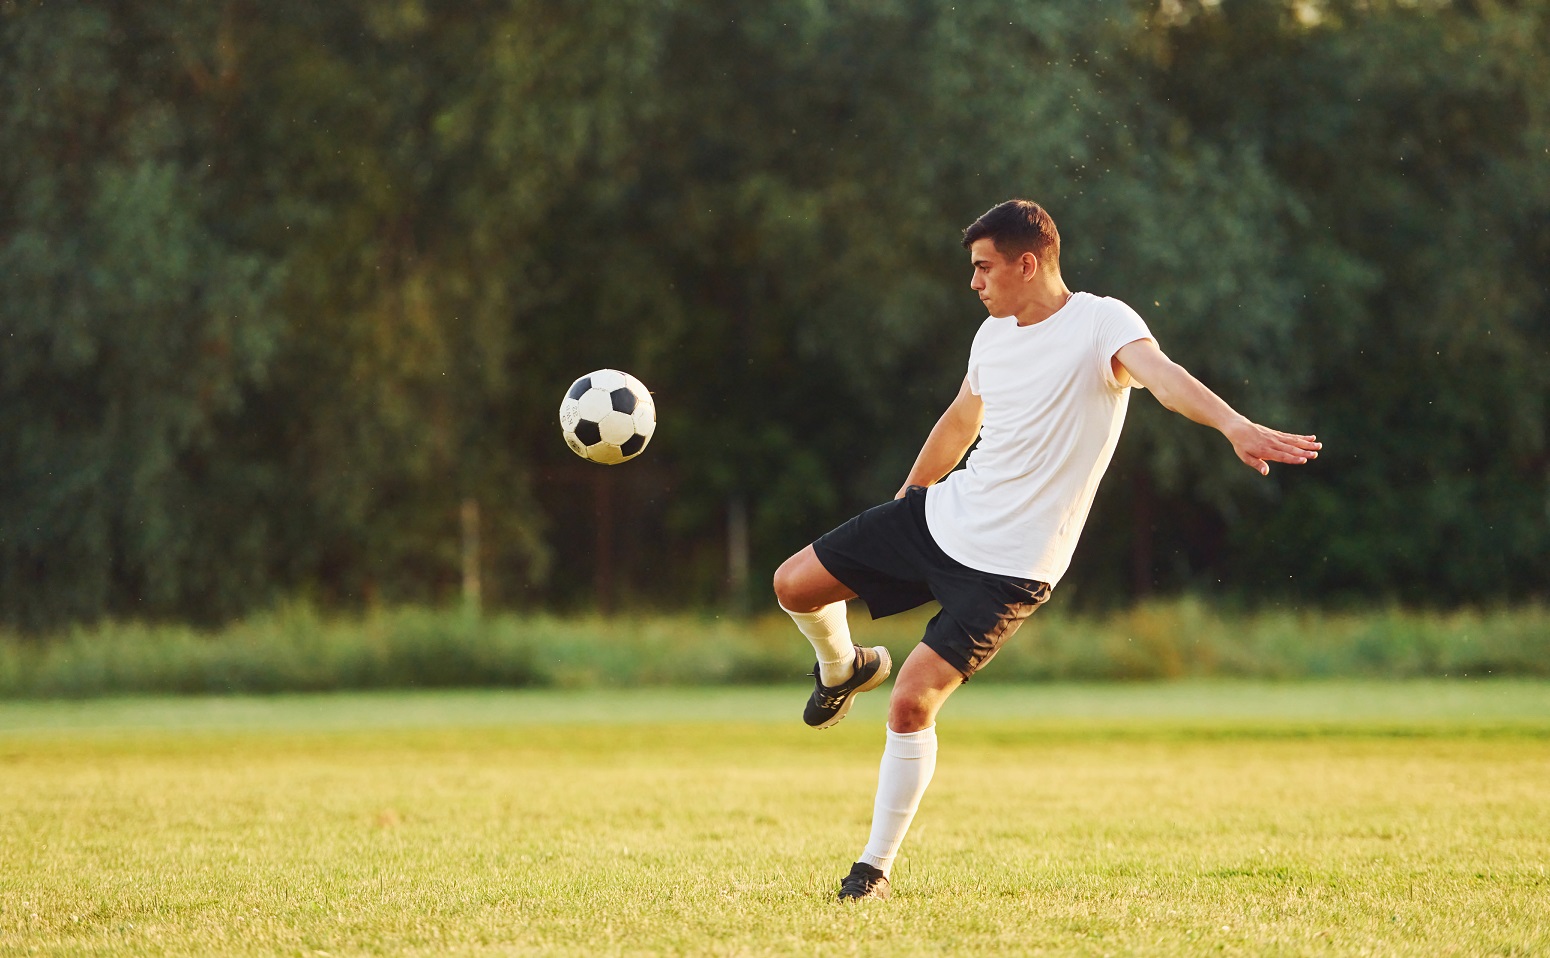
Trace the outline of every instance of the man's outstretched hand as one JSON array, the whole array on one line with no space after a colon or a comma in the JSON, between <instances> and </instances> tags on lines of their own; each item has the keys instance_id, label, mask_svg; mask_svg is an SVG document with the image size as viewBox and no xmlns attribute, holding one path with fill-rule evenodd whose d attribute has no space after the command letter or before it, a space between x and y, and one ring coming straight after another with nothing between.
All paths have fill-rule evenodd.
<instances>
[{"instance_id":1,"label":"man's outstretched hand","mask_svg":"<svg viewBox=\"0 0 1550 958\"><path fill-rule=\"evenodd\" d=\"M1317 457L1322 446L1313 435L1291 434L1268 428L1245 419L1224 431L1241 461L1264 476L1269 474L1269 461L1290 464L1304 464Z\"/></svg>"},{"instance_id":2,"label":"man's outstretched hand","mask_svg":"<svg viewBox=\"0 0 1550 958\"><path fill-rule=\"evenodd\" d=\"M1285 433L1256 424L1240 414L1181 366L1169 359L1150 338L1142 338L1122 346L1112 358L1116 382L1123 386L1133 382L1144 386L1166 407L1196 422L1216 428L1226 436L1241 460L1262 475L1268 475L1270 462L1304 464L1317 457L1321 445L1314 436Z\"/></svg>"}]
</instances>

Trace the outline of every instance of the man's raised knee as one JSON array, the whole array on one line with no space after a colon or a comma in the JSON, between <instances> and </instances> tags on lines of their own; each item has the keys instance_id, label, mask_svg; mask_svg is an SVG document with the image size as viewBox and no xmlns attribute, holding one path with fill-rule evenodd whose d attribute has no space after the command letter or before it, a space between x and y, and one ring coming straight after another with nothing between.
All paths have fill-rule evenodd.
<instances>
[{"instance_id":1,"label":"man's raised knee","mask_svg":"<svg viewBox=\"0 0 1550 958\"><path fill-rule=\"evenodd\" d=\"M810 546L786 560L775 573L773 586L777 599L786 610L797 613L813 612L833 603L854 598L856 594L827 571Z\"/></svg>"},{"instance_id":2,"label":"man's raised knee","mask_svg":"<svg viewBox=\"0 0 1550 958\"><path fill-rule=\"evenodd\" d=\"M811 603L805 602L800 592L801 578L799 569L801 558L800 553L787 559L775 572L772 585L777 600L784 609L794 612L813 612L816 607L802 607Z\"/></svg>"},{"instance_id":3,"label":"man's raised knee","mask_svg":"<svg viewBox=\"0 0 1550 958\"><path fill-rule=\"evenodd\" d=\"M923 730L932 726L935 721L935 709L925 700L912 696L896 696L890 701L888 727L898 733L909 733Z\"/></svg>"}]
</instances>

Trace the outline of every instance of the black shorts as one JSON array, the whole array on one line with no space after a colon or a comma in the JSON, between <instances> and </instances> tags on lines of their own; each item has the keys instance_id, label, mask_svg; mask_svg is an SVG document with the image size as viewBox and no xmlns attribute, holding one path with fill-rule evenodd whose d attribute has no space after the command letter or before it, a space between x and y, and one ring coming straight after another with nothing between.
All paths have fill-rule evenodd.
<instances>
[{"instance_id":1,"label":"black shorts","mask_svg":"<svg viewBox=\"0 0 1550 958\"><path fill-rule=\"evenodd\" d=\"M1051 586L1040 581L974 570L943 553L928 530L925 514L926 488L912 485L903 498L872 507L813 542L816 557L833 576L865 601L874 619L909 610L935 599L942 609L928 624L922 641L968 679L989 660L1033 611L1049 598Z\"/></svg>"}]
</instances>

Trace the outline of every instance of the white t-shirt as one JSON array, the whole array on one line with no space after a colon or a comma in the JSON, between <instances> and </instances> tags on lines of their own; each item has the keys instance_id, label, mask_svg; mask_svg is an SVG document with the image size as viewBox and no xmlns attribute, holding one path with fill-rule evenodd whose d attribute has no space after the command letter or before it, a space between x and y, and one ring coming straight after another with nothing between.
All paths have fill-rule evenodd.
<instances>
[{"instance_id":1,"label":"white t-shirt","mask_svg":"<svg viewBox=\"0 0 1550 958\"><path fill-rule=\"evenodd\" d=\"M978 443L964 466L927 490L926 519L933 538L949 556L974 569L1056 583L1068 567L1100 481L1113 455L1128 406L1129 389L1116 381L1110 360L1126 343L1152 338L1143 318L1120 300L1079 292L1049 318L1028 326L1018 326L1015 317L989 317L981 326L971 346L967 377L969 388L984 401L984 417Z\"/></svg>"}]
</instances>

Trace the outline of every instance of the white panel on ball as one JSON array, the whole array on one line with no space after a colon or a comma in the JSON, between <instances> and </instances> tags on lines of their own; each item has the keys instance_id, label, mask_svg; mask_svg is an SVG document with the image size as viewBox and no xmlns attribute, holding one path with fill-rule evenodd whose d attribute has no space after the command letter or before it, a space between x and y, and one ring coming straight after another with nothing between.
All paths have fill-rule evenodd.
<instances>
[{"instance_id":1,"label":"white panel on ball","mask_svg":"<svg viewBox=\"0 0 1550 958\"><path fill-rule=\"evenodd\" d=\"M611 465L622 462L624 458L622 451L618 446L608 442L601 442L588 447L587 457L598 463Z\"/></svg>"},{"instance_id":2,"label":"white panel on ball","mask_svg":"<svg viewBox=\"0 0 1550 958\"><path fill-rule=\"evenodd\" d=\"M595 389L600 389L610 392L626 385L627 381L626 374L612 369L602 369L590 374L591 385Z\"/></svg>"},{"instance_id":3,"label":"white panel on ball","mask_svg":"<svg viewBox=\"0 0 1550 958\"><path fill-rule=\"evenodd\" d=\"M606 442L621 445L634 436L636 431L635 423L632 417L621 412L611 411L599 420L598 424L601 437Z\"/></svg>"},{"instance_id":4,"label":"white panel on ball","mask_svg":"<svg viewBox=\"0 0 1550 958\"><path fill-rule=\"evenodd\" d=\"M565 432L573 431L580 417L578 401L567 397L562 403L560 410L560 424Z\"/></svg>"},{"instance_id":5,"label":"white panel on ball","mask_svg":"<svg viewBox=\"0 0 1550 958\"><path fill-rule=\"evenodd\" d=\"M635 430L641 436L649 438L653 435L656 423L653 406L638 406L632 418Z\"/></svg>"},{"instance_id":6,"label":"white panel on ball","mask_svg":"<svg viewBox=\"0 0 1550 958\"><path fill-rule=\"evenodd\" d=\"M578 404L578 412L582 418L595 422L599 422L608 414L614 410L609 392L599 388L595 386L582 395Z\"/></svg>"}]
</instances>

